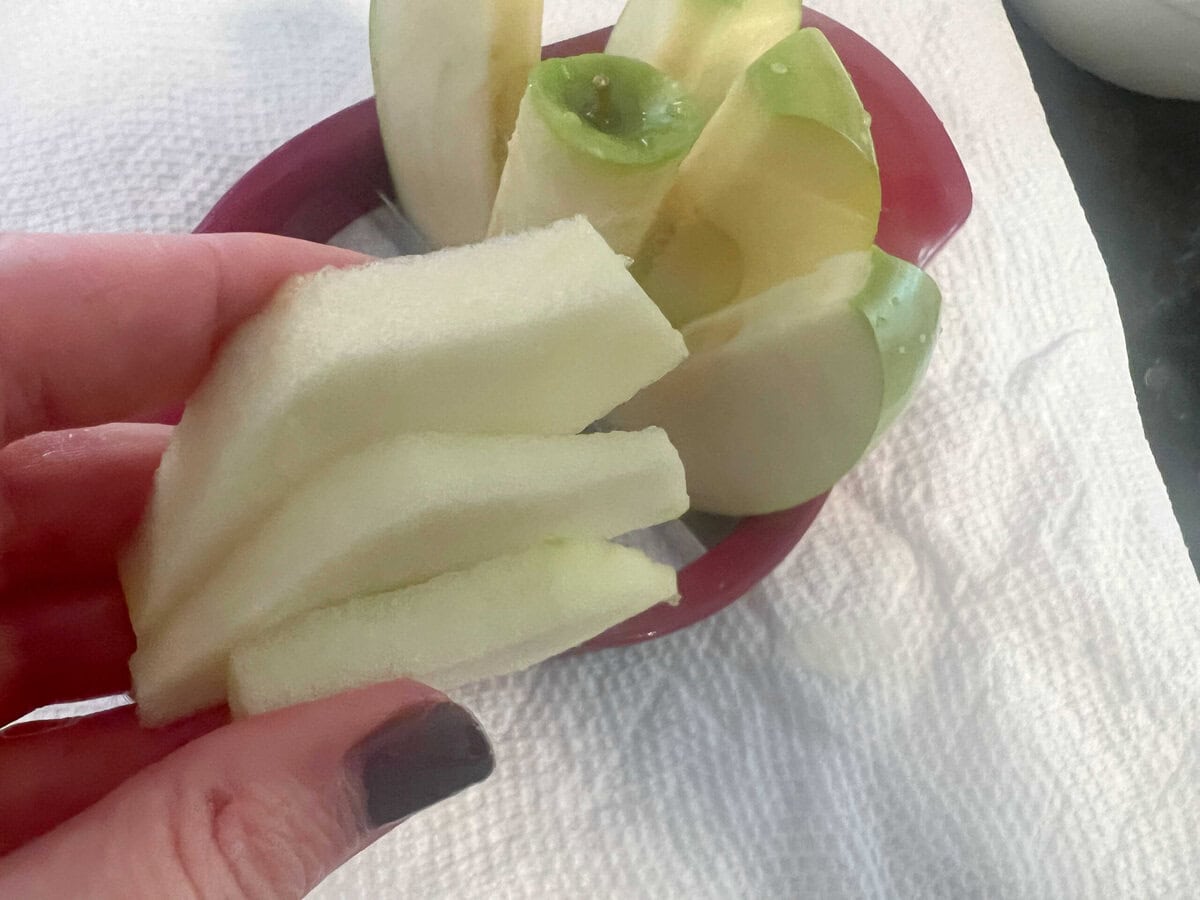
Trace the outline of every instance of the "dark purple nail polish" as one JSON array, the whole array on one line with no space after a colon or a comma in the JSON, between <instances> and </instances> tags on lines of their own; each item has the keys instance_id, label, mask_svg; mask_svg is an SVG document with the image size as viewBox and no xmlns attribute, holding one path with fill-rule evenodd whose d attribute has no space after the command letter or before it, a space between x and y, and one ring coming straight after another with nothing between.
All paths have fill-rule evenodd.
<instances>
[{"instance_id":1,"label":"dark purple nail polish","mask_svg":"<svg viewBox=\"0 0 1200 900\"><path fill-rule=\"evenodd\" d=\"M489 776L495 766L489 742L479 723L467 710L451 702L438 702L402 714L386 722L352 749L347 757L347 765L362 782L368 826L373 829L394 823L451 796Z\"/></svg>"}]
</instances>

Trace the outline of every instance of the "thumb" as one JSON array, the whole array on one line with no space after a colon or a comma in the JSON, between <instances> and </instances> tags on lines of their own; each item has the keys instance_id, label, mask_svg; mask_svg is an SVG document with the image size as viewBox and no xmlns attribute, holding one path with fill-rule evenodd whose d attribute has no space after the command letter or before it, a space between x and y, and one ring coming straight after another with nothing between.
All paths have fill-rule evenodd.
<instances>
[{"instance_id":1,"label":"thumb","mask_svg":"<svg viewBox=\"0 0 1200 900\"><path fill-rule=\"evenodd\" d=\"M297 898L398 821L487 777L494 767L490 746L475 718L439 693L415 682L394 682L236 722L193 742L130 779L80 815L0 861L0 896L31 898L94 897L101 898Z\"/></svg>"}]
</instances>

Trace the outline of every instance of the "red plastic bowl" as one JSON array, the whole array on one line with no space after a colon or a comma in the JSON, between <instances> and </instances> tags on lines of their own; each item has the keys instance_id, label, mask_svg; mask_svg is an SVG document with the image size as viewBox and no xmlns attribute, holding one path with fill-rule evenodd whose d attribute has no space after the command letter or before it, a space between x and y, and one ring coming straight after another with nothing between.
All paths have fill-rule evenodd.
<instances>
[{"instance_id":1,"label":"red plastic bowl","mask_svg":"<svg viewBox=\"0 0 1200 900\"><path fill-rule=\"evenodd\" d=\"M882 209L877 242L887 252L924 266L965 222L973 201L964 166L938 117L911 82L882 53L846 27L812 10L804 11L804 25L823 30L845 64L872 119L872 131L882 179ZM197 228L197 232L258 231L325 242L353 221L381 205L380 194L393 194L372 98L337 113L288 141L247 172L218 202ZM772 571L796 545L819 514L827 494L790 510L741 520L731 534L679 572L680 601L676 606L659 605L584 644L584 650L621 646L668 634L708 617L740 597ZM603 50L609 28L545 47L545 58Z\"/></svg>"}]
</instances>

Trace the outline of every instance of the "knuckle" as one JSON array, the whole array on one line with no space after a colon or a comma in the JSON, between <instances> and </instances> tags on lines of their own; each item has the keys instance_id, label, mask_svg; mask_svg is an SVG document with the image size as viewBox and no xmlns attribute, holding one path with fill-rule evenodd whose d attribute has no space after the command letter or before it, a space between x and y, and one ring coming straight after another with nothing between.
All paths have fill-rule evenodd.
<instances>
[{"instance_id":1,"label":"knuckle","mask_svg":"<svg viewBox=\"0 0 1200 900\"><path fill-rule=\"evenodd\" d=\"M322 793L302 784L243 784L231 789L212 788L172 806L171 827L173 854L180 870L180 881L200 900L215 898L246 898L250 900L302 897L360 841L356 820L343 797L330 790Z\"/></svg>"}]
</instances>

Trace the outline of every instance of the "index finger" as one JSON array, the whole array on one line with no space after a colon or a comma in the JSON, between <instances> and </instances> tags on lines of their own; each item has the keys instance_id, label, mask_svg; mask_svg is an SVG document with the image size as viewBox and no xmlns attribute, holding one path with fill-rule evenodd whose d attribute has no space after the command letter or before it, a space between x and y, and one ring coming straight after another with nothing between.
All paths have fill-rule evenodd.
<instances>
[{"instance_id":1,"label":"index finger","mask_svg":"<svg viewBox=\"0 0 1200 900\"><path fill-rule=\"evenodd\" d=\"M200 382L220 342L241 322L261 308L287 276L324 267L352 265L368 259L352 251L264 234L160 235L88 235L0 234L0 445L38 431L87 426L141 416L183 402Z\"/></svg>"}]
</instances>

